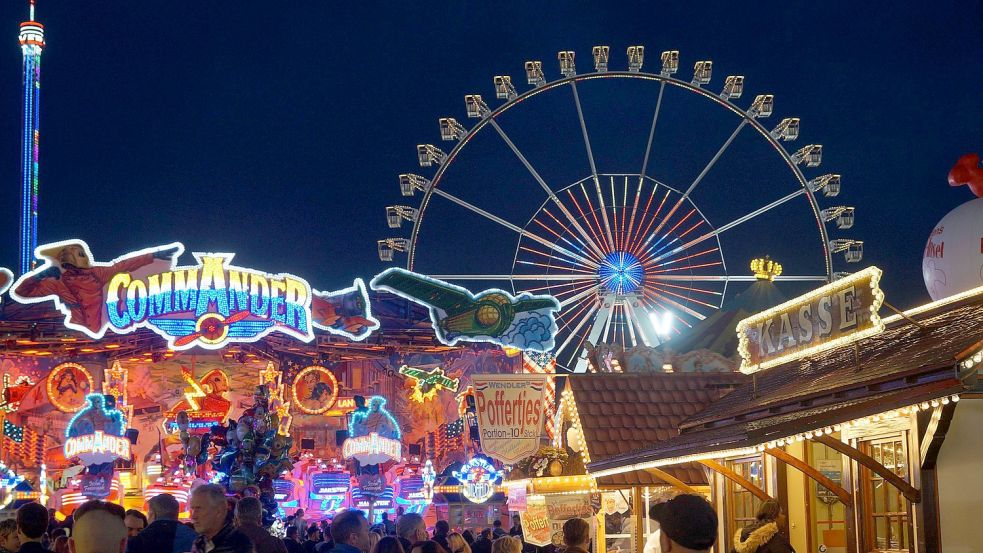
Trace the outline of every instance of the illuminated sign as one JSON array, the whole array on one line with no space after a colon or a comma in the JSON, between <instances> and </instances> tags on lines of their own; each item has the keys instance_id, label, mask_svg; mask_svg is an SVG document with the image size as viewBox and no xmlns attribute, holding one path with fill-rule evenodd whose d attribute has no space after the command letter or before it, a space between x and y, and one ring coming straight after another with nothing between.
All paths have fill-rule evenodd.
<instances>
[{"instance_id":1,"label":"illuminated sign","mask_svg":"<svg viewBox=\"0 0 983 553\"><path fill-rule=\"evenodd\" d=\"M485 458L474 457L463 466L460 471L453 471L452 476L460 482L463 495L470 501L474 503L482 503L488 500L495 492L496 482L502 478L502 473L498 471Z\"/></svg>"},{"instance_id":2,"label":"illuminated sign","mask_svg":"<svg viewBox=\"0 0 983 553\"><path fill-rule=\"evenodd\" d=\"M8 269L4 268L0 268L0 295L7 290L13 280L13 273Z\"/></svg>"},{"instance_id":3,"label":"illuminated sign","mask_svg":"<svg viewBox=\"0 0 983 553\"><path fill-rule=\"evenodd\" d=\"M383 437L373 432L366 436L362 436L346 439L342 445L344 459L356 458L360 463L370 465L382 463L393 460L398 460L402 458L402 445L400 441Z\"/></svg>"},{"instance_id":4,"label":"illuminated sign","mask_svg":"<svg viewBox=\"0 0 983 553\"><path fill-rule=\"evenodd\" d=\"M60 411L71 413L78 411L84 407L88 395L93 391L94 387L92 376L86 368L78 363L66 362L55 366L47 377L46 388L49 401Z\"/></svg>"},{"instance_id":5,"label":"illuminated sign","mask_svg":"<svg viewBox=\"0 0 983 553\"><path fill-rule=\"evenodd\" d=\"M305 368L297 374L292 387L292 392L295 405L304 412L310 414L321 414L330 409L337 399L339 388L337 380L333 373L325 367L317 365L313 365Z\"/></svg>"},{"instance_id":6,"label":"illuminated sign","mask_svg":"<svg viewBox=\"0 0 983 553\"><path fill-rule=\"evenodd\" d=\"M399 368L399 374L409 377L415 381L414 389L411 398L415 401L422 403L427 400L433 399L439 390L448 390L452 392L457 392L460 380L457 378L450 378L446 376L443 369L438 367L429 371L404 365Z\"/></svg>"},{"instance_id":7,"label":"illuminated sign","mask_svg":"<svg viewBox=\"0 0 983 553\"><path fill-rule=\"evenodd\" d=\"M533 454L538 450L545 416L544 396L547 374L505 375L474 374L472 378L478 427L482 452L507 464L513 464Z\"/></svg>"},{"instance_id":8,"label":"illuminated sign","mask_svg":"<svg viewBox=\"0 0 983 553\"><path fill-rule=\"evenodd\" d=\"M436 472L430 460L427 460L421 472L421 475L423 487L423 498L430 502L433 499L436 476Z\"/></svg>"},{"instance_id":9,"label":"illuminated sign","mask_svg":"<svg viewBox=\"0 0 983 553\"><path fill-rule=\"evenodd\" d=\"M75 414L66 428L66 440L63 446L65 457L69 459L77 457L86 465L107 463L119 458L130 459L130 442L124 435L126 428L126 418L120 410L106 407L106 396L99 394L91 394L86 397L86 406Z\"/></svg>"},{"instance_id":10,"label":"illuminated sign","mask_svg":"<svg viewBox=\"0 0 983 553\"><path fill-rule=\"evenodd\" d=\"M97 431L93 434L68 438L63 447L65 457L69 459L77 456L87 465L109 462L118 458L129 459L130 453L130 442L128 438L104 434L102 431Z\"/></svg>"},{"instance_id":11,"label":"illuminated sign","mask_svg":"<svg viewBox=\"0 0 983 553\"><path fill-rule=\"evenodd\" d=\"M129 333L139 328L148 328L166 339L169 349L178 350L197 346L208 349L219 349L232 342L253 342L273 332L279 332L305 342L312 341L314 327L355 340L366 338L380 324L371 315L367 293L361 280L357 279L352 287L333 292L318 292L301 278L287 274L272 274L232 265L233 253L194 253L197 265L177 266L177 260L185 248L178 242L126 254L107 263L94 262L88 244L78 239L38 246L35 256L47 260L37 268L18 279L11 291L11 297L21 303L53 302L65 316L65 326L85 333L95 339L101 339L108 329L117 334Z\"/></svg>"},{"instance_id":12,"label":"illuminated sign","mask_svg":"<svg viewBox=\"0 0 983 553\"><path fill-rule=\"evenodd\" d=\"M22 400L35 384L28 375L20 375L13 383L9 374L4 374L2 381L2 395L0 395L0 410L7 412L13 412L17 410Z\"/></svg>"},{"instance_id":13,"label":"illuminated sign","mask_svg":"<svg viewBox=\"0 0 983 553\"><path fill-rule=\"evenodd\" d=\"M737 324L738 350L742 359L740 371L749 374L801 357L811 355L865 338L881 332L884 327L878 312L885 297L878 284L883 271L875 267L870 267L743 320Z\"/></svg>"},{"instance_id":14,"label":"illuminated sign","mask_svg":"<svg viewBox=\"0 0 983 553\"><path fill-rule=\"evenodd\" d=\"M490 289L474 294L464 288L399 268L391 268L377 275L370 283L371 289L388 291L429 308L432 326L439 341L452 347L459 342L485 342L518 349L544 352L553 350L557 328L554 313L560 309L559 302L552 296L523 293L516 296L499 289Z\"/></svg>"},{"instance_id":15,"label":"illuminated sign","mask_svg":"<svg viewBox=\"0 0 983 553\"><path fill-rule=\"evenodd\" d=\"M332 407L323 413L324 416L344 416L353 411L356 407L354 396L341 396L343 397L338 397Z\"/></svg>"},{"instance_id":16,"label":"illuminated sign","mask_svg":"<svg viewBox=\"0 0 983 553\"><path fill-rule=\"evenodd\" d=\"M225 397L230 388L228 376L220 370L215 369L208 372L197 381L193 375L190 368L181 366L181 374L187 386L183 391L184 400L180 401L164 413L164 430L170 434L179 430L178 419L181 412L185 412L187 419L187 429L193 433L200 434L211 429L213 425L225 423L232 409L232 402Z\"/></svg>"}]
</instances>

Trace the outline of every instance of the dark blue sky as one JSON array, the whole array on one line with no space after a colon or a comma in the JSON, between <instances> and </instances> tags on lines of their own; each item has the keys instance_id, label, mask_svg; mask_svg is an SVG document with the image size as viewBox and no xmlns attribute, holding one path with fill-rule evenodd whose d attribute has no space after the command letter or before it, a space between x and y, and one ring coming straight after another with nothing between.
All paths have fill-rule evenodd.
<instances>
[{"instance_id":1,"label":"dark blue sky","mask_svg":"<svg viewBox=\"0 0 983 553\"><path fill-rule=\"evenodd\" d=\"M884 269L888 300L906 307L927 300L920 273L921 250L933 225L949 210L972 197L968 190L948 188L945 173L960 154L983 149L981 2L934 3L885 9L886 4L770 2L660 5L576 2L565 8L520 3L138 2L41 2L38 11L49 44L42 58L40 241L86 238L98 260L175 239L191 250L235 251L239 264L304 276L317 288L333 288L380 271L375 240L409 231L391 231L385 223L384 206L401 202L396 176L407 171L429 174L416 165L415 144L439 141L437 118L450 115L467 124L462 95L477 91L495 106L492 75L511 74L520 91L526 90L521 63L540 58L550 79L558 77L556 51L574 49L581 72L589 68L591 45L610 44L613 68L624 68L627 45L646 45L648 69L657 67L660 50L681 50L681 76L688 80L694 60L714 60L713 91L733 72L748 77L743 107L758 93L774 93L777 107L769 127L785 115L802 117L802 136L790 149L816 141L826 146L822 171L843 174L843 193L823 205L856 205L857 225L842 235L866 241L865 263L848 267L837 256L837 271L877 264ZM0 7L0 28L7 38L0 52L0 121L0 188L0 265L15 267L19 205L20 54L15 35L28 3L9 0ZM434 236L422 242L433 263L463 272L502 271L478 266L486 257L510 257L516 244L494 241L449 210L426 215L449 244L472 243L478 252L460 256ZM499 183L490 200L538 205L544 197L519 178L528 178L508 150L482 150L479 141L457 178L468 181L467 167ZM680 100L677 108L694 110L685 124L668 123L661 160L680 160L678 184L701 167L733 126L708 122L706 151L669 136L670 129L702 137L702 111ZM577 167L570 178L582 178L583 142L542 142L532 136L544 119L519 113L502 124L528 142L528 156ZM798 239L779 223L735 238L767 252L784 251L782 264L795 269ZM589 126L617 131L620 116L633 118L625 127L639 126L633 111L604 111L598 92L587 91ZM758 165L759 160L721 159L720 186ZM631 101L642 91L614 91ZM639 170L611 166L600 171Z\"/></svg>"}]
</instances>

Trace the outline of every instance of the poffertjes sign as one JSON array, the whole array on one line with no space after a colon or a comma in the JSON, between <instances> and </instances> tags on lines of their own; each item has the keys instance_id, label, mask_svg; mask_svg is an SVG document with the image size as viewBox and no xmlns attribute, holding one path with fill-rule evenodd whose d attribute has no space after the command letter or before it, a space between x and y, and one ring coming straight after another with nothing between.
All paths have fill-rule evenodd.
<instances>
[{"instance_id":1,"label":"poffertjes sign","mask_svg":"<svg viewBox=\"0 0 983 553\"><path fill-rule=\"evenodd\" d=\"M742 358L740 371L748 374L780 364L794 358L813 354L849 343L881 332L884 327L878 312L885 297L878 284L883 271L875 267L870 267L739 322L737 326L738 350Z\"/></svg>"},{"instance_id":2,"label":"poffertjes sign","mask_svg":"<svg viewBox=\"0 0 983 553\"><path fill-rule=\"evenodd\" d=\"M544 421L544 394L546 375L486 375L472 375L481 446L484 453L507 464L512 464L535 453L538 449Z\"/></svg>"}]
</instances>

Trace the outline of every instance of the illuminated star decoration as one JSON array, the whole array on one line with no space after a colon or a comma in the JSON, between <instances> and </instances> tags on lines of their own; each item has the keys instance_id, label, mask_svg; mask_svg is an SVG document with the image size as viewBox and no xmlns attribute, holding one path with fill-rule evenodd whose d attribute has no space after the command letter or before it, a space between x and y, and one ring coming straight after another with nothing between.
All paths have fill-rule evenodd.
<instances>
[{"instance_id":1,"label":"illuminated star decoration","mask_svg":"<svg viewBox=\"0 0 983 553\"><path fill-rule=\"evenodd\" d=\"M21 387L30 387L35 384L28 375L19 376L11 385L11 376L4 373L2 383L2 394L0 394L0 409L7 412L13 412L18 409L22 395L17 393L17 396L11 397L13 395L8 390ZM15 401L9 401L7 398L16 399Z\"/></svg>"},{"instance_id":2,"label":"illuminated star decoration","mask_svg":"<svg viewBox=\"0 0 983 553\"><path fill-rule=\"evenodd\" d=\"M414 380L415 384L411 399L420 403L433 399L436 395L438 391L446 389L456 393L459 386L459 378L452 379L446 376L442 368L438 367L429 371L404 365L399 370L399 374L406 376Z\"/></svg>"},{"instance_id":3,"label":"illuminated star decoration","mask_svg":"<svg viewBox=\"0 0 983 553\"><path fill-rule=\"evenodd\" d=\"M122 368L118 360L113 362L111 368L104 370L104 377L102 386L103 394L113 396L116 400L116 404L117 408L124 412L128 419L132 418L133 407L128 404L127 389L128 377L128 373L127 369Z\"/></svg>"},{"instance_id":4,"label":"illuminated star decoration","mask_svg":"<svg viewBox=\"0 0 983 553\"><path fill-rule=\"evenodd\" d=\"M184 396L192 410L197 411L201 409L201 408L196 399L206 397L206 394L194 377L189 368L182 366L181 371L182 376L189 387L184 389Z\"/></svg>"},{"instance_id":5,"label":"illuminated star decoration","mask_svg":"<svg viewBox=\"0 0 983 553\"><path fill-rule=\"evenodd\" d=\"M260 370L259 375L259 381L260 385L270 384L271 394L271 403L280 420L278 434L285 436L289 436L289 431L292 421L292 417L289 413L291 403L284 400L284 386L282 382L282 373L276 369L273 363L269 362L265 369Z\"/></svg>"}]
</instances>

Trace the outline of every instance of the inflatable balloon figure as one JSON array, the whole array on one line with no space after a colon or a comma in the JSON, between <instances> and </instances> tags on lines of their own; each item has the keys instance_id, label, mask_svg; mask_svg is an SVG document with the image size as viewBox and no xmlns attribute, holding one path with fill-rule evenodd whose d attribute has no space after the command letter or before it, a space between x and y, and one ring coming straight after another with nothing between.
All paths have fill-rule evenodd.
<instances>
[{"instance_id":1,"label":"inflatable balloon figure","mask_svg":"<svg viewBox=\"0 0 983 553\"><path fill-rule=\"evenodd\" d=\"M939 300L983 285L983 248L980 241L983 236L983 168L978 154L967 154L959 158L948 174L948 183L954 187L967 186L977 197L958 206L947 214L933 229L925 247L922 266L924 280L928 291L933 300Z\"/></svg>"},{"instance_id":2,"label":"inflatable balloon figure","mask_svg":"<svg viewBox=\"0 0 983 553\"><path fill-rule=\"evenodd\" d=\"M214 480L222 484L232 493L241 492L249 486L256 486L260 492L259 498L265 509L264 523L270 523L277 507L274 497L273 480L285 471L291 471L293 466L288 454L293 440L288 436L279 434L279 416L271 407L270 383L258 385L253 397L253 405L237 420L230 420L227 427L215 426L212 431L221 433L225 437L214 442L221 447L211 461L211 467L218 473Z\"/></svg>"}]
</instances>

